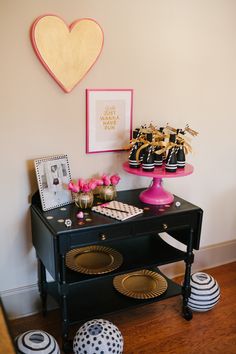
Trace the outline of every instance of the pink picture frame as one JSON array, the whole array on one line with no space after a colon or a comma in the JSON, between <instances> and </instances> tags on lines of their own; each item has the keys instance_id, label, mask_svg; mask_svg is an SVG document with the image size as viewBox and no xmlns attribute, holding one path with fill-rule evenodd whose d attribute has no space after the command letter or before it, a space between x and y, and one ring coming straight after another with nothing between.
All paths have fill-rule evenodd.
<instances>
[{"instance_id":1,"label":"pink picture frame","mask_svg":"<svg viewBox=\"0 0 236 354\"><path fill-rule=\"evenodd\" d=\"M133 103L133 89L86 89L86 153L112 152L124 150L132 137L132 125Z\"/></svg>"}]
</instances>

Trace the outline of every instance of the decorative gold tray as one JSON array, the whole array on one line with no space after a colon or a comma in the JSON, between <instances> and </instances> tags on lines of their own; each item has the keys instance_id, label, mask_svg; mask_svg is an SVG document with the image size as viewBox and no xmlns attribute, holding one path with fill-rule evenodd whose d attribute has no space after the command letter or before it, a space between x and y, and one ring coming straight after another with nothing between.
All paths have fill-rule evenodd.
<instances>
[{"instance_id":1,"label":"decorative gold tray","mask_svg":"<svg viewBox=\"0 0 236 354\"><path fill-rule=\"evenodd\" d=\"M80 272L86 274L102 274L110 272L118 268L123 262L123 258L121 254L117 251L111 248L106 247L102 246L92 245L94 246L90 246L79 248L73 249L66 254L66 263L67 267L75 271Z\"/></svg>"},{"instance_id":2,"label":"decorative gold tray","mask_svg":"<svg viewBox=\"0 0 236 354\"><path fill-rule=\"evenodd\" d=\"M133 272L126 274L116 276L113 280L113 284L117 291L126 296L138 299L146 299L153 298L159 296L165 292L167 288L167 282L165 278L159 274L145 269L139 271Z\"/></svg>"}]
</instances>

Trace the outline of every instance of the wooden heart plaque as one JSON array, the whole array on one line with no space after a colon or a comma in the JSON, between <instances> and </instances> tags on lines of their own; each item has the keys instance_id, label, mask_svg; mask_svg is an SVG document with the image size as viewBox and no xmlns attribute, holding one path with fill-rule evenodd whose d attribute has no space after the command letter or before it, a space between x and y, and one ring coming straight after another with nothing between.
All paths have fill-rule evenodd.
<instances>
[{"instance_id":1,"label":"wooden heart plaque","mask_svg":"<svg viewBox=\"0 0 236 354\"><path fill-rule=\"evenodd\" d=\"M99 56L103 47L103 42L104 38L102 29L96 21L88 18L76 20L69 27L60 17L53 15L45 15L36 19L31 28L31 38L33 47L38 57L46 69L61 87L65 92L69 93L83 78L95 63Z\"/></svg>"}]
</instances>

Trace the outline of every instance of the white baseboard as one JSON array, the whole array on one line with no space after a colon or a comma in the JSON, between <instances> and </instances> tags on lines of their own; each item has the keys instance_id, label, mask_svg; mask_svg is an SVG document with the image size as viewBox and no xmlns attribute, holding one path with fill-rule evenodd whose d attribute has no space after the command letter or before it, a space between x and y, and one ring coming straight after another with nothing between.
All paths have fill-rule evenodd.
<instances>
[{"instance_id":1,"label":"white baseboard","mask_svg":"<svg viewBox=\"0 0 236 354\"><path fill-rule=\"evenodd\" d=\"M204 247L197 251L194 251L194 262L192 266L192 272L200 271L215 267L236 261L236 240L232 240L227 242L221 243L215 245ZM182 261L159 267L167 277L172 278L184 274L185 269L185 265ZM163 233L163 239L170 244L182 250L184 250L183 244L175 240L170 236Z\"/></svg>"},{"instance_id":2,"label":"white baseboard","mask_svg":"<svg viewBox=\"0 0 236 354\"><path fill-rule=\"evenodd\" d=\"M40 312L41 308L40 299L37 284L31 285L15 289L8 290L1 293L1 298L9 319L13 319L28 316ZM224 264L236 261L236 239L228 242L202 248L198 251L195 252L195 260L191 270L194 272L204 270ZM178 262L159 267L164 274L171 278L180 275L184 274L184 262ZM174 240L169 236L164 234L163 238L169 243L180 249L183 248L183 245ZM48 308L52 309L57 307L56 303L48 296Z\"/></svg>"},{"instance_id":3,"label":"white baseboard","mask_svg":"<svg viewBox=\"0 0 236 354\"><path fill-rule=\"evenodd\" d=\"M41 301L39 293L37 283L32 285L26 286L1 292L1 298L4 305L4 308L9 319L14 319L24 317L35 314L41 311ZM48 295L48 308L49 310L53 309L57 307L57 305L52 298Z\"/></svg>"}]
</instances>

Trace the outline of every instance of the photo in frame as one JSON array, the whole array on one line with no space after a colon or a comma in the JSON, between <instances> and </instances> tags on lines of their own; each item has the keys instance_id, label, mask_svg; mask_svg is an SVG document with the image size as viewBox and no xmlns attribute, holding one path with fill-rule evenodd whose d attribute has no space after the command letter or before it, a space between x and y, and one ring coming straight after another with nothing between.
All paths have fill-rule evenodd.
<instances>
[{"instance_id":1,"label":"photo in frame","mask_svg":"<svg viewBox=\"0 0 236 354\"><path fill-rule=\"evenodd\" d=\"M132 122L133 100L133 89L86 89L86 153L90 153L107 152L124 150L132 137Z\"/></svg>"},{"instance_id":2,"label":"photo in frame","mask_svg":"<svg viewBox=\"0 0 236 354\"><path fill-rule=\"evenodd\" d=\"M68 189L67 185L71 180L71 176L69 164L67 155L57 155L34 160L36 174L39 190L40 197L43 211L45 211L69 204L73 202L71 193Z\"/></svg>"}]
</instances>

